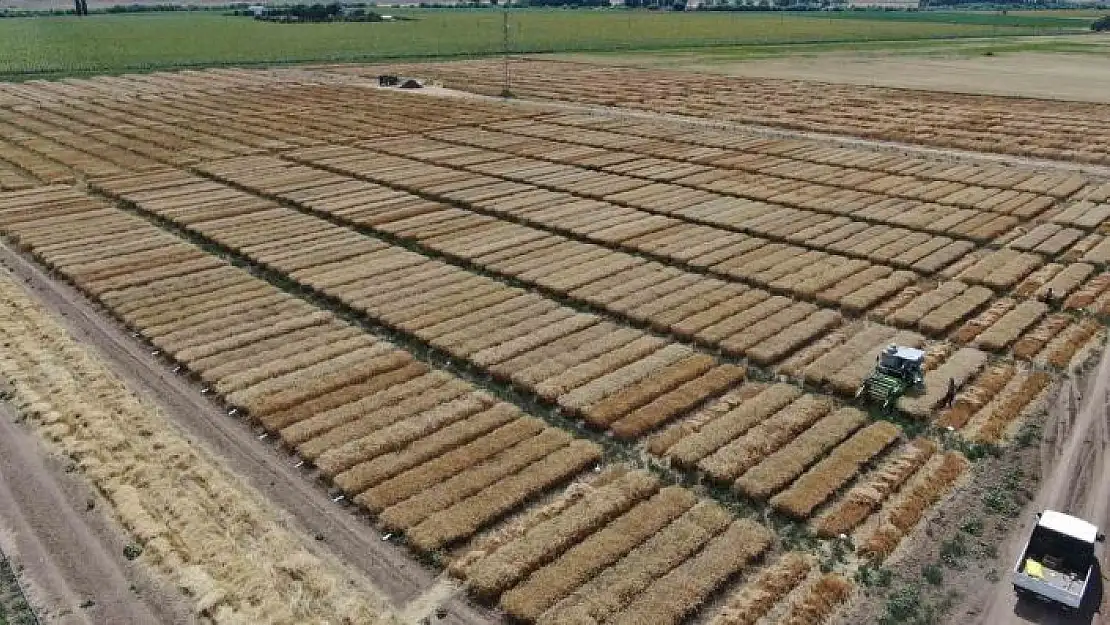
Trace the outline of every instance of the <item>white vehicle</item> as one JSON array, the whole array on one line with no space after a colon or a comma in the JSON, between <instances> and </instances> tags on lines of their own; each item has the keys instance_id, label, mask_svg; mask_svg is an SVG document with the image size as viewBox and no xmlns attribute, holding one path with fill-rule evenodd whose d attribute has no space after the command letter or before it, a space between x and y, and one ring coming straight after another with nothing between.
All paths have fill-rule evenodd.
<instances>
[{"instance_id":1,"label":"white vehicle","mask_svg":"<svg viewBox=\"0 0 1110 625\"><path fill-rule=\"evenodd\" d=\"M1104 541L1104 535L1100 534L1096 526L1081 519L1055 511L1047 510L1037 515L1037 521L1029 540L1014 568L1013 585L1019 597L1029 597L1075 609L1081 605L1096 564L1095 543Z\"/></svg>"}]
</instances>

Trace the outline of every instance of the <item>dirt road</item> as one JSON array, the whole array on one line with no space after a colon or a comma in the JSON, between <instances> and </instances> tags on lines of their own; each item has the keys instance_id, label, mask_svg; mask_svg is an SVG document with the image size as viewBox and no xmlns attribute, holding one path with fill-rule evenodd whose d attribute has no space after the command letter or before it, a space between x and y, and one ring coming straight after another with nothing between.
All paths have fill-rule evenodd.
<instances>
[{"instance_id":1,"label":"dirt road","mask_svg":"<svg viewBox=\"0 0 1110 625\"><path fill-rule=\"evenodd\" d=\"M5 402L0 403L0 542L13 564L21 569L21 581L32 605L44 623L91 625L102 623L125 625L145 625L151 623L192 623L189 611L174 589L161 587L136 566L129 565L123 555L126 538L94 503L103 500L80 480L66 473L62 460L47 456L34 436L15 423L15 414Z\"/></svg>"},{"instance_id":2,"label":"dirt road","mask_svg":"<svg viewBox=\"0 0 1110 625\"><path fill-rule=\"evenodd\" d=\"M1087 519L1105 529L1110 527L1110 464L1105 456L1110 449L1110 351L1105 351L1098 367L1082 381L1066 380L1049 408L1042 446L1042 464L1044 471L1041 488L1032 505L1024 513L1022 526L1011 536L999 564L1007 571L1017 559L1026 539L1036 511L1047 508L1059 510ZM1064 615L1054 609L1033 602L1017 601L1009 578L1005 575L996 585L988 606L977 621L980 625L1041 624L1064 624L1103 625L1110 623L1110 601L1103 590L1108 567L1105 547L1100 547L1104 569L1096 571L1097 579L1078 615Z\"/></svg>"},{"instance_id":3,"label":"dirt road","mask_svg":"<svg viewBox=\"0 0 1110 625\"><path fill-rule=\"evenodd\" d=\"M0 243L0 265L10 270L46 307L61 315L64 326L77 340L92 346L133 391L159 404L183 432L223 462L225 466L265 495L293 528L321 539L316 545L325 557L335 558L367 575L392 603L415 623L439 606L447 609L447 618L434 621L446 625L484 625L499 622L499 617L468 602L457 590L438 581L436 572L415 562L404 548L385 541L366 520L332 502L326 489L295 465L294 459L274 447L260 442L247 424L227 416L192 383L172 373L137 341L97 310L75 289L49 278L42 268ZM80 561L61 560L46 552L54 567L80 568ZM145 623L168 622L160 619L145 619ZM0 499L0 509L10 507ZM96 623L130 621L97 620ZM44 513L41 509L32 518Z\"/></svg>"}]
</instances>

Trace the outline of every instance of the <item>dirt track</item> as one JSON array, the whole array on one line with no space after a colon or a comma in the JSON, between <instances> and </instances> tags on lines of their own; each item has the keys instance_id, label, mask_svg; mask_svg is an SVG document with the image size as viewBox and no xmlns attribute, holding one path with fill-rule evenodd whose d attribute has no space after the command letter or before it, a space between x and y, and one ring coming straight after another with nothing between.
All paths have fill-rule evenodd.
<instances>
[{"instance_id":1,"label":"dirt track","mask_svg":"<svg viewBox=\"0 0 1110 625\"><path fill-rule=\"evenodd\" d=\"M61 459L46 456L35 437L16 424L14 412L4 403L0 403L0 533L0 542L14 563L21 567L23 582L31 603L44 623L144 625L156 622L185 624L193 622L188 610L173 589L158 587L139 567L127 565L123 555L126 538L101 511L101 504L90 508L87 502L104 502L101 498L78 479L67 474Z\"/></svg>"},{"instance_id":2,"label":"dirt track","mask_svg":"<svg viewBox=\"0 0 1110 625\"><path fill-rule=\"evenodd\" d=\"M250 426L227 416L188 381L173 374L134 339L100 313L75 289L50 279L41 268L0 243L0 264L26 283L27 289L49 308L63 317L62 322L77 340L93 346L131 389L159 404L187 436L204 445L230 469L266 496L287 518L288 523L308 535L321 537L320 550L367 575L392 603L414 623L441 605L448 610L448 618L435 621L447 625L475 625L499 622L499 617L471 604L452 587L446 592L433 571L416 563L403 548L383 541L381 535L364 519L332 502L325 488L294 466L294 459L275 448L259 442ZM44 571L53 567L65 570L64 579L81 578L82 560L70 558L50 546L42 554ZM37 470L20 480L49 484L54 481L50 474ZM43 524L44 510L22 510L37 526ZM162 618L133 621L95 619L95 623L168 622ZM10 507L0 494L0 509Z\"/></svg>"},{"instance_id":3,"label":"dirt track","mask_svg":"<svg viewBox=\"0 0 1110 625\"><path fill-rule=\"evenodd\" d=\"M1066 379L1049 408L1042 446L1042 464L1044 471L1041 488L1033 504L1025 511L1021 528L1014 533L1002 554L999 564L1002 570L1009 570L1019 556L1036 511L1047 508L1071 513L1093 522L1105 531L1110 525L1110 467L1105 456L1110 449L1110 351L1105 351L1098 367L1080 383ZM997 583L989 604L976 622L981 625L1001 625L1030 623L1099 625L1109 623L1110 600L1102 590L1107 574L1106 548L1102 547L1103 570L1097 571L1101 577L1088 594L1079 614L1067 616L1045 606L1017 600L1007 574Z\"/></svg>"}]
</instances>

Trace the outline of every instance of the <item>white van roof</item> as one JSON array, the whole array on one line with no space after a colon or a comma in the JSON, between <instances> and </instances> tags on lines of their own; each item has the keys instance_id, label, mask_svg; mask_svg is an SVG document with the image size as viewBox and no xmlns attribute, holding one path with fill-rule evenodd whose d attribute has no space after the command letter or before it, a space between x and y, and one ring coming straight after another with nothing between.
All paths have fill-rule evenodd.
<instances>
[{"instance_id":1,"label":"white van roof","mask_svg":"<svg viewBox=\"0 0 1110 625\"><path fill-rule=\"evenodd\" d=\"M1091 544L1095 544L1099 529L1094 525L1083 520L1066 514L1046 509L1041 515L1038 525L1045 528Z\"/></svg>"}]
</instances>

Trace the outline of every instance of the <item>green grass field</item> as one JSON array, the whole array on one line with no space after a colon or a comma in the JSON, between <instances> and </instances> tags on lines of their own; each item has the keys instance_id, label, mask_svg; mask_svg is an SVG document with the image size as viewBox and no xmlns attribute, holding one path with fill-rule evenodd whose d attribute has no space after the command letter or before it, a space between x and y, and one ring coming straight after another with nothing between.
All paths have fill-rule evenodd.
<instances>
[{"instance_id":1,"label":"green grass field","mask_svg":"<svg viewBox=\"0 0 1110 625\"><path fill-rule=\"evenodd\" d=\"M495 10L389 10L415 19L391 23L275 24L210 12L95 15L88 17L45 17L0 19L0 78L13 79L220 65L374 60L392 58L480 56L501 51L502 14ZM900 41L964 37L999 37L1085 30L1086 22L1055 16L1035 17L964 13L895 13L873 12L829 13L675 13L636 11L515 10L510 13L511 47L515 53L670 49L711 46L831 42Z\"/></svg>"}]
</instances>

